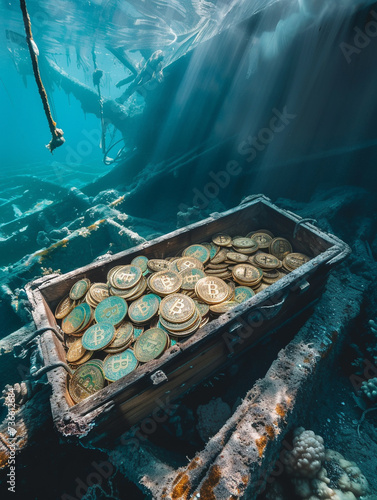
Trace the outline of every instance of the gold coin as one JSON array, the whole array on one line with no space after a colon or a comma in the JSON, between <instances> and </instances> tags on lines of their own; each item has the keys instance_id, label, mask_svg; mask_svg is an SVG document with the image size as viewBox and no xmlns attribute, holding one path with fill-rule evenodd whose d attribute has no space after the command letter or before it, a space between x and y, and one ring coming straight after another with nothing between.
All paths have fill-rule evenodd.
<instances>
[{"instance_id":1,"label":"gold coin","mask_svg":"<svg viewBox=\"0 0 377 500\"><path fill-rule=\"evenodd\" d=\"M86 352L83 357L71 364L73 366L76 368L81 365L85 363L90 360L93 354L93 351L86 351Z\"/></svg>"},{"instance_id":2,"label":"gold coin","mask_svg":"<svg viewBox=\"0 0 377 500\"><path fill-rule=\"evenodd\" d=\"M252 233L251 238L257 242L259 248L262 249L268 249L271 242L273 238L268 234L263 232L257 232L253 234Z\"/></svg>"},{"instance_id":3,"label":"gold coin","mask_svg":"<svg viewBox=\"0 0 377 500\"><path fill-rule=\"evenodd\" d=\"M268 235L273 239L274 237L273 233L270 231L266 229L259 229L261 230L253 231L251 232L246 235L246 237L252 237L253 234L258 233L264 233Z\"/></svg>"},{"instance_id":4,"label":"gold coin","mask_svg":"<svg viewBox=\"0 0 377 500\"><path fill-rule=\"evenodd\" d=\"M115 272L124 266L116 266L109 270L109 272L107 274L107 282L110 283L111 283L111 279Z\"/></svg>"},{"instance_id":5,"label":"gold coin","mask_svg":"<svg viewBox=\"0 0 377 500\"><path fill-rule=\"evenodd\" d=\"M223 262L227 259L227 256L228 250L224 248L223 248L210 260L211 264L219 264Z\"/></svg>"},{"instance_id":6,"label":"gold coin","mask_svg":"<svg viewBox=\"0 0 377 500\"><path fill-rule=\"evenodd\" d=\"M263 275L262 271L255 267L250 264L237 264L232 271L234 279L238 282L242 281L242 284L252 284L257 282L262 279Z\"/></svg>"},{"instance_id":7,"label":"gold coin","mask_svg":"<svg viewBox=\"0 0 377 500\"><path fill-rule=\"evenodd\" d=\"M212 238L212 242L217 245L220 246L225 247L230 245L232 241L232 237L226 234L219 233L219 234L213 236Z\"/></svg>"},{"instance_id":8,"label":"gold coin","mask_svg":"<svg viewBox=\"0 0 377 500\"><path fill-rule=\"evenodd\" d=\"M236 301L228 301L215 305L211 305L210 307L210 311L216 314L222 314L227 312L231 310L235 307L239 305L240 305L240 303Z\"/></svg>"},{"instance_id":9,"label":"gold coin","mask_svg":"<svg viewBox=\"0 0 377 500\"><path fill-rule=\"evenodd\" d=\"M157 272L170 269L169 268L169 263L167 260L159 259L150 259L147 264L148 268L149 269L154 272Z\"/></svg>"},{"instance_id":10,"label":"gold coin","mask_svg":"<svg viewBox=\"0 0 377 500\"><path fill-rule=\"evenodd\" d=\"M280 260L284 260L283 259L287 254L292 253L292 247L290 243L287 239L279 237L273 239L270 243L269 248L270 253L276 257Z\"/></svg>"},{"instance_id":11,"label":"gold coin","mask_svg":"<svg viewBox=\"0 0 377 500\"><path fill-rule=\"evenodd\" d=\"M232 243L233 247L236 247L244 250L248 250L255 249L255 252L258 248L258 244L255 240L251 238L237 237L238 238L233 238Z\"/></svg>"},{"instance_id":12,"label":"gold coin","mask_svg":"<svg viewBox=\"0 0 377 500\"><path fill-rule=\"evenodd\" d=\"M82 344L81 339L77 339L76 341L71 344L67 352L66 358L69 363L74 363L85 355L86 351Z\"/></svg>"},{"instance_id":13,"label":"gold coin","mask_svg":"<svg viewBox=\"0 0 377 500\"><path fill-rule=\"evenodd\" d=\"M134 354L137 360L141 362L147 362L160 356L164 351L167 346L168 342L168 337L167 333L163 330L159 328L154 328L145 331L140 337L136 340L134 348Z\"/></svg>"},{"instance_id":14,"label":"gold coin","mask_svg":"<svg viewBox=\"0 0 377 500\"><path fill-rule=\"evenodd\" d=\"M172 271L166 270L168 271L162 271L155 273L150 277L148 285L151 290L155 293L163 296L177 292L180 288L182 284L182 277L178 274Z\"/></svg>"},{"instance_id":15,"label":"gold coin","mask_svg":"<svg viewBox=\"0 0 377 500\"><path fill-rule=\"evenodd\" d=\"M247 255L238 253L239 252L228 252L227 255L227 259L228 259L232 262L237 262L239 263L246 262L248 259Z\"/></svg>"},{"instance_id":16,"label":"gold coin","mask_svg":"<svg viewBox=\"0 0 377 500\"><path fill-rule=\"evenodd\" d=\"M112 341L105 350L105 353L108 349L112 350L121 348L131 343L133 338L133 326L130 322L126 321L116 328L115 336Z\"/></svg>"},{"instance_id":17,"label":"gold coin","mask_svg":"<svg viewBox=\"0 0 377 500\"><path fill-rule=\"evenodd\" d=\"M102 283L96 283L92 284L88 292L88 294L93 302L97 304L98 304L103 300L109 297L109 290L106 284Z\"/></svg>"},{"instance_id":18,"label":"gold coin","mask_svg":"<svg viewBox=\"0 0 377 500\"><path fill-rule=\"evenodd\" d=\"M163 299L160 304L160 314L164 319L173 323L182 323L189 320L193 316L197 309L193 300L189 297L183 294L176 293L168 296Z\"/></svg>"},{"instance_id":19,"label":"gold coin","mask_svg":"<svg viewBox=\"0 0 377 500\"><path fill-rule=\"evenodd\" d=\"M85 399L103 388L105 384L105 380L103 371L98 364L93 361L88 361L88 362L80 366L74 373L69 382L69 393L73 401L77 403Z\"/></svg>"},{"instance_id":20,"label":"gold coin","mask_svg":"<svg viewBox=\"0 0 377 500\"><path fill-rule=\"evenodd\" d=\"M229 288L227 284L220 278L216 277L206 277L199 280L196 285L195 290L197 296L201 300L209 304L216 304L222 302L227 299L229 292Z\"/></svg>"},{"instance_id":21,"label":"gold coin","mask_svg":"<svg viewBox=\"0 0 377 500\"><path fill-rule=\"evenodd\" d=\"M194 269L192 268L203 270L204 266L202 262L196 258L191 256L187 256L189 257L184 257L180 258L175 261L175 264L179 272L183 271L186 269Z\"/></svg>"},{"instance_id":22,"label":"gold coin","mask_svg":"<svg viewBox=\"0 0 377 500\"><path fill-rule=\"evenodd\" d=\"M265 253L260 253L255 256L254 261L257 266L264 268L271 269L275 269L279 267L280 263L279 259L272 255Z\"/></svg>"},{"instance_id":23,"label":"gold coin","mask_svg":"<svg viewBox=\"0 0 377 500\"><path fill-rule=\"evenodd\" d=\"M68 296L61 300L56 308L55 313L55 317L58 319L62 319L68 315L74 308L76 304L75 303L69 296Z\"/></svg>"},{"instance_id":24,"label":"gold coin","mask_svg":"<svg viewBox=\"0 0 377 500\"><path fill-rule=\"evenodd\" d=\"M301 253L290 253L284 258L283 262L286 267L291 270L294 270L311 260L309 257Z\"/></svg>"}]
</instances>

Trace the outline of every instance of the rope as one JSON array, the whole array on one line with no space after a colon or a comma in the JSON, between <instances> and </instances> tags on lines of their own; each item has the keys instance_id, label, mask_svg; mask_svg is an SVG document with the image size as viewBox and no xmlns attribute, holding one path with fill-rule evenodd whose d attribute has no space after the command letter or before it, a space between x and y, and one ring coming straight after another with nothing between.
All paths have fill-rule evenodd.
<instances>
[{"instance_id":1,"label":"rope","mask_svg":"<svg viewBox=\"0 0 377 500\"><path fill-rule=\"evenodd\" d=\"M47 119L52 138L48 145L46 146L50 151L52 153L54 149L62 145L65 141L63 137L64 133L63 130L56 128L56 122L53 120L46 92L41 79L36 51L36 46L32 34L30 18L27 9L26 0L20 0L20 4L25 28L27 42L31 58L34 76L43 105L43 106Z\"/></svg>"}]
</instances>

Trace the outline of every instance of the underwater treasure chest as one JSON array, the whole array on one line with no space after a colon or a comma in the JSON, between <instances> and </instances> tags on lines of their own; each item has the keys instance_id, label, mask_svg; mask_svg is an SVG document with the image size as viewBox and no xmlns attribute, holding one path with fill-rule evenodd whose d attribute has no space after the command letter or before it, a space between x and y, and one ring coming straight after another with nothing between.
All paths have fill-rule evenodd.
<instances>
[{"instance_id":1,"label":"underwater treasure chest","mask_svg":"<svg viewBox=\"0 0 377 500\"><path fill-rule=\"evenodd\" d=\"M28 284L26 288L37 328L46 328L39 341L47 376L52 389L51 406L55 426L65 436L84 438L92 443L118 436L163 405L167 396L172 401L213 373L228 361L246 353L254 344L274 332L312 304L319 296L330 270L350 253L349 247L339 239L320 230L306 220L273 204L263 195L251 196L239 206L223 213L212 214L209 218L61 276L45 277Z\"/></svg>"}]
</instances>

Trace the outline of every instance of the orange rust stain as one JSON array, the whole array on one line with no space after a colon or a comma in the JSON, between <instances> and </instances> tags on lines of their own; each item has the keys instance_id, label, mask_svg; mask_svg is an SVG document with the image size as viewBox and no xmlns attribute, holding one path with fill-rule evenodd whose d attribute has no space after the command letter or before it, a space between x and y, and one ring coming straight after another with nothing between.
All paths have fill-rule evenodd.
<instances>
[{"instance_id":1,"label":"orange rust stain","mask_svg":"<svg viewBox=\"0 0 377 500\"><path fill-rule=\"evenodd\" d=\"M276 406L275 410L278 415L282 418L284 418L286 414L286 412L283 406L279 402Z\"/></svg>"},{"instance_id":2,"label":"orange rust stain","mask_svg":"<svg viewBox=\"0 0 377 500\"><path fill-rule=\"evenodd\" d=\"M188 470L192 470L198 467L200 462L200 458L198 457L196 457L190 462L187 468Z\"/></svg>"},{"instance_id":3,"label":"orange rust stain","mask_svg":"<svg viewBox=\"0 0 377 500\"><path fill-rule=\"evenodd\" d=\"M267 436L263 436L256 440L256 444L258 449L259 456L260 458L263 454L263 452L267 444L268 440Z\"/></svg>"},{"instance_id":4,"label":"orange rust stain","mask_svg":"<svg viewBox=\"0 0 377 500\"><path fill-rule=\"evenodd\" d=\"M243 484L246 485L248 484L249 478L248 476L243 476L242 479Z\"/></svg>"},{"instance_id":5,"label":"orange rust stain","mask_svg":"<svg viewBox=\"0 0 377 500\"><path fill-rule=\"evenodd\" d=\"M87 227L88 231L97 230L99 225L104 223L106 220L107 219L102 219L97 221L93 224Z\"/></svg>"},{"instance_id":6,"label":"orange rust stain","mask_svg":"<svg viewBox=\"0 0 377 500\"><path fill-rule=\"evenodd\" d=\"M268 436L271 440L275 438L275 431L273 427L274 426L268 425L266 425L266 431Z\"/></svg>"},{"instance_id":7,"label":"orange rust stain","mask_svg":"<svg viewBox=\"0 0 377 500\"><path fill-rule=\"evenodd\" d=\"M177 475L177 477L174 482L173 485L175 484L171 496L173 500L179 499L183 498L185 500L187 499L190 487L190 484L188 475L182 472Z\"/></svg>"},{"instance_id":8,"label":"orange rust stain","mask_svg":"<svg viewBox=\"0 0 377 500\"><path fill-rule=\"evenodd\" d=\"M217 465L213 465L210 469L208 476L205 480L200 490L200 500L216 500L216 496L213 491L219 482L221 477L221 468Z\"/></svg>"},{"instance_id":9,"label":"orange rust stain","mask_svg":"<svg viewBox=\"0 0 377 500\"><path fill-rule=\"evenodd\" d=\"M307 364L311 362L311 358L309 357L305 357L304 359L304 363L308 363Z\"/></svg>"}]
</instances>

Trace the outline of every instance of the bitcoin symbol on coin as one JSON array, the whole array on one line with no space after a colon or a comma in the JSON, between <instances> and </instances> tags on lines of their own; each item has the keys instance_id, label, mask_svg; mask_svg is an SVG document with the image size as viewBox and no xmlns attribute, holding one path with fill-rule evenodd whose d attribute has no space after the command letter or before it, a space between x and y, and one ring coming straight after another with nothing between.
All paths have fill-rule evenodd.
<instances>
[{"instance_id":1,"label":"bitcoin symbol on coin","mask_svg":"<svg viewBox=\"0 0 377 500\"><path fill-rule=\"evenodd\" d=\"M219 294L219 290L217 284L215 283L208 283L207 285L208 293L212 298L217 296Z\"/></svg>"},{"instance_id":2,"label":"bitcoin symbol on coin","mask_svg":"<svg viewBox=\"0 0 377 500\"><path fill-rule=\"evenodd\" d=\"M171 277L165 275L160 278L162 283L165 288L168 288L169 286L173 286L174 282L174 279Z\"/></svg>"},{"instance_id":3,"label":"bitcoin symbol on coin","mask_svg":"<svg viewBox=\"0 0 377 500\"><path fill-rule=\"evenodd\" d=\"M118 372L125 369L129 366L130 361L131 361L129 357L126 358L118 359L114 359L113 358L111 367L114 372Z\"/></svg>"},{"instance_id":4,"label":"bitcoin symbol on coin","mask_svg":"<svg viewBox=\"0 0 377 500\"><path fill-rule=\"evenodd\" d=\"M169 313L173 315L177 315L181 313L183 311L184 307L184 303L183 299L179 299L181 298L177 299L171 308L170 307Z\"/></svg>"},{"instance_id":5,"label":"bitcoin symbol on coin","mask_svg":"<svg viewBox=\"0 0 377 500\"><path fill-rule=\"evenodd\" d=\"M118 275L121 280L127 283L133 281L136 275L133 273L126 273L122 272Z\"/></svg>"},{"instance_id":6,"label":"bitcoin symbol on coin","mask_svg":"<svg viewBox=\"0 0 377 500\"><path fill-rule=\"evenodd\" d=\"M147 304L143 302L140 302L137 306L137 307L142 315L144 315L148 310L149 309Z\"/></svg>"}]
</instances>

